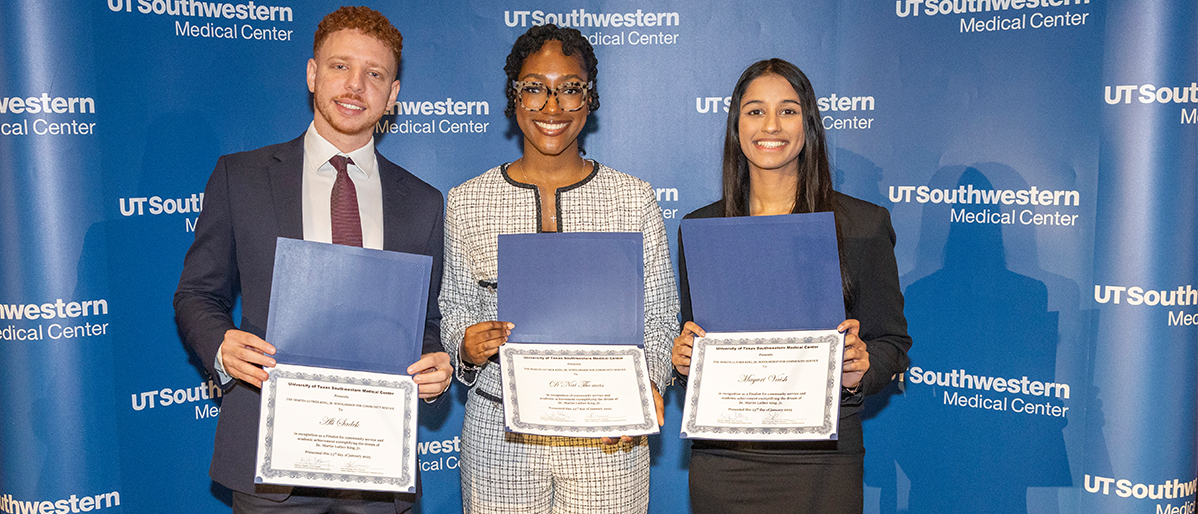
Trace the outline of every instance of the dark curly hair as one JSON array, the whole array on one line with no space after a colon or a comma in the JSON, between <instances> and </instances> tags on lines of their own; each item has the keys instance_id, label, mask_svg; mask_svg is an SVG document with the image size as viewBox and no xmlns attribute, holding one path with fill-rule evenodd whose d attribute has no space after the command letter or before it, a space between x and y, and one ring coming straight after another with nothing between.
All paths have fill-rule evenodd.
<instances>
[{"instance_id":1,"label":"dark curly hair","mask_svg":"<svg viewBox=\"0 0 1198 514\"><path fill-rule=\"evenodd\" d=\"M586 71L587 79L593 84L589 93L589 112L597 111L600 105L597 87L597 60L592 46L578 30L573 28L562 28L552 24L532 27L515 41L504 68L507 78L505 85L507 101L505 116L511 118L515 115L516 103L516 92L511 86L511 82L519 80L519 73L527 57L540 50L544 43L551 40L561 41L563 54L569 56L577 52Z\"/></svg>"}]
</instances>

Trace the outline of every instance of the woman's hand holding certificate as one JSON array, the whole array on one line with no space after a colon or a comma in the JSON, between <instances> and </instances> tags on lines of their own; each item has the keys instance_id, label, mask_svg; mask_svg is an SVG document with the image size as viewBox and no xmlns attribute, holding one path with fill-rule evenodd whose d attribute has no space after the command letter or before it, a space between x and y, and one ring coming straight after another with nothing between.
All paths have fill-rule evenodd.
<instances>
[{"instance_id":1,"label":"woman's hand holding certificate","mask_svg":"<svg viewBox=\"0 0 1198 514\"><path fill-rule=\"evenodd\" d=\"M837 328L838 331L845 333L845 339L844 362L842 370L842 386L851 390L857 389L864 375L870 368L869 356L866 343L858 337L860 322L855 319L844 320Z\"/></svg>"}]
</instances>

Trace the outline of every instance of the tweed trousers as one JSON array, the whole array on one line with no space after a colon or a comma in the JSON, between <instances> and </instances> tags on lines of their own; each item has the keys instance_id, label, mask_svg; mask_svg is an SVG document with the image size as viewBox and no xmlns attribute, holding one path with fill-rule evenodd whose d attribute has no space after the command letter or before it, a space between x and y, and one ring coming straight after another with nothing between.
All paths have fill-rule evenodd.
<instances>
[{"instance_id":1,"label":"tweed trousers","mask_svg":"<svg viewBox=\"0 0 1198 514\"><path fill-rule=\"evenodd\" d=\"M646 437L637 437L630 443L604 445L596 438L551 437L504 432L503 406L472 391L467 404L462 433L461 472L463 510L464 514L642 514L647 512L649 493L649 451Z\"/></svg>"}]
</instances>

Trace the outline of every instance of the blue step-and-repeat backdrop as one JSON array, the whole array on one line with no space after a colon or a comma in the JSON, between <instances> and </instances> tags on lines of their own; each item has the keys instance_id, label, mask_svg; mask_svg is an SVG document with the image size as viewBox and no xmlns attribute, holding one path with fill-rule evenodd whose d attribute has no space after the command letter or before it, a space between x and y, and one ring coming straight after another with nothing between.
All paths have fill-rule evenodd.
<instances>
[{"instance_id":1,"label":"blue step-and-repeat backdrop","mask_svg":"<svg viewBox=\"0 0 1198 514\"><path fill-rule=\"evenodd\" d=\"M914 345L909 371L866 404L866 512L1194 513L1198 363L1198 5L1190 0L771 0L714 3L689 0L409 2L373 1L406 36L398 104L376 127L380 151L443 191L520 154L519 130L504 117L504 60L516 36L537 23L579 27L597 49L602 108L591 116L583 142L587 156L652 183L673 243L681 216L719 197L719 157L729 94L741 70L756 60L779 56L803 67L814 83L833 152L836 188L890 209L898 239L896 251ZM218 156L293 139L313 118L304 78L316 23L340 4L323 0L6 0L0 3L0 513L205 513L229 511L229 492L206 477L221 397L179 341L170 302L203 200L202 190ZM465 388L455 385L449 401L422 407L419 451L424 513L460 512L459 443ZM687 513L688 444L677 437L683 390L672 387L663 435L652 437L651 513Z\"/></svg>"}]
</instances>

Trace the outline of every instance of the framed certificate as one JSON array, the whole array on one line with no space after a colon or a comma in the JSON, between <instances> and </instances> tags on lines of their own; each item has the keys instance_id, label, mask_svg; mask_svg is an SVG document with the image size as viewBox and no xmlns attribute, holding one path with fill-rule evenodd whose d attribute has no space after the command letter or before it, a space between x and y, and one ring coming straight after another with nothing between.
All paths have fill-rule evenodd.
<instances>
[{"instance_id":1,"label":"framed certificate","mask_svg":"<svg viewBox=\"0 0 1198 514\"><path fill-rule=\"evenodd\" d=\"M414 493L416 480L415 457L417 426L416 415L418 391L410 376L326 369L280 363L270 371L270 378L262 387L263 405L261 411L255 482L269 484Z\"/></svg>"},{"instance_id":2,"label":"framed certificate","mask_svg":"<svg viewBox=\"0 0 1198 514\"><path fill-rule=\"evenodd\" d=\"M649 376L643 349L629 345L600 345L507 343L500 347L505 423L510 431L539 435L582 437L610 437L646 435L659 433Z\"/></svg>"},{"instance_id":3,"label":"framed certificate","mask_svg":"<svg viewBox=\"0 0 1198 514\"><path fill-rule=\"evenodd\" d=\"M683 415L681 436L685 438L739 440L836 440L839 414L841 370L843 363L844 335L834 330L809 331L714 333L695 339Z\"/></svg>"}]
</instances>

